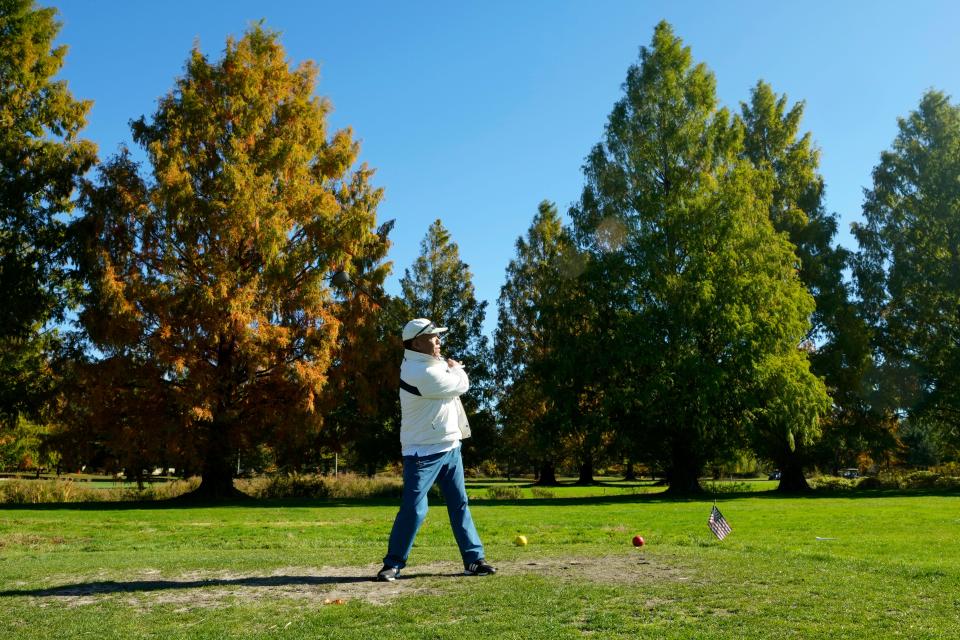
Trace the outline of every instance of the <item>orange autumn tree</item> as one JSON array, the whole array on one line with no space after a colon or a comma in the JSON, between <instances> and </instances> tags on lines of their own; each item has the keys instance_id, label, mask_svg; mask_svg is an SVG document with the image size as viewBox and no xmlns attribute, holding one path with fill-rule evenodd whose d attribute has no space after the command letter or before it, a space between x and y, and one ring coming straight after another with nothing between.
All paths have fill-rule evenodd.
<instances>
[{"instance_id":1,"label":"orange autumn tree","mask_svg":"<svg viewBox=\"0 0 960 640\"><path fill-rule=\"evenodd\" d=\"M320 430L324 418L318 408L336 356L347 303L330 285L330 275L337 269L378 260L385 254L386 236L376 234L376 208L383 193L369 184L372 172L364 165L352 171L359 149L349 128L329 134L326 123L331 104L315 95L317 68L309 61L292 69L276 33L256 24L240 40L228 39L222 59L213 63L195 47L172 91L160 100L155 115L132 123L133 138L145 151L151 175L147 178L125 150L101 166L99 182L87 189L78 263L86 275L89 298L80 319L97 356L84 374L79 396L88 400L78 419L100 441L121 449L110 454L128 461L159 463L158 447L166 463L200 472L200 495L214 497L233 495L232 472L240 448ZM367 281L379 285L388 269L383 265L368 270ZM125 443L144 449L133 455L123 448Z\"/></svg>"}]
</instances>

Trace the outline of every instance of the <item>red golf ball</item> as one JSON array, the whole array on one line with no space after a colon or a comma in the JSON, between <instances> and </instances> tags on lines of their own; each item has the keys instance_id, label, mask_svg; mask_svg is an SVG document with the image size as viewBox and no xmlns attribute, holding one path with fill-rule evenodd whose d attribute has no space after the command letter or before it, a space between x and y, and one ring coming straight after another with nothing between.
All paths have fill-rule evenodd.
<instances>
[{"instance_id":1,"label":"red golf ball","mask_svg":"<svg viewBox=\"0 0 960 640\"><path fill-rule=\"evenodd\" d=\"M634 546L636 547L640 547L644 545L645 541L643 537L639 535L635 535L637 536L634 536L632 541Z\"/></svg>"}]
</instances>

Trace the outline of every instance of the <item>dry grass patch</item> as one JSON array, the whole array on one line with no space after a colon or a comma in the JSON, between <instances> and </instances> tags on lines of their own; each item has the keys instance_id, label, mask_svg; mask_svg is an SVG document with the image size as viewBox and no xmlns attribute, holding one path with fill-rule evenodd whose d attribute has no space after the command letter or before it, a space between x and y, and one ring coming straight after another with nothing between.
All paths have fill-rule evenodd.
<instances>
[{"instance_id":1,"label":"dry grass patch","mask_svg":"<svg viewBox=\"0 0 960 640\"><path fill-rule=\"evenodd\" d=\"M293 600L314 606L335 605L358 600L375 605L385 605L399 597L443 594L470 580L496 580L503 576L520 575L541 576L572 583L590 583L615 585L670 581L686 582L693 577L688 570L662 564L633 553L590 558L546 559L498 563L499 576L477 578L463 576L460 565L452 561L409 566L393 583L377 583L372 578L380 567L379 563L360 566L334 567L283 567L268 573L241 573L230 571L193 571L165 578L159 570L148 569L126 576L106 576L102 572L81 582L75 582L54 586L9 592L3 595L26 595L39 607L83 607L106 601L125 604L138 612L161 606L173 606L176 611L226 607L234 604L275 600Z\"/></svg>"}]
</instances>

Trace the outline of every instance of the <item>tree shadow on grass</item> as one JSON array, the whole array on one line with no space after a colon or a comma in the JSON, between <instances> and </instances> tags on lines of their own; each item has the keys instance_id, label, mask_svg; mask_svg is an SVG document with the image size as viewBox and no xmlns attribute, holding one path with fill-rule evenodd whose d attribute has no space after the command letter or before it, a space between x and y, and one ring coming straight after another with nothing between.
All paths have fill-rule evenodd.
<instances>
[{"instance_id":1,"label":"tree shadow on grass","mask_svg":"<svg viewBox=\"0 0 960 640\"><path fill-rule=\"evenodd\" d=\"M195 501L186 502L171 500L115 502L97 501L58 503L0 503L0 513L7 511L82 511L101 512L141 510L174 510L183 511L209 509L269 509L281 507L311 508L362 507L400 507L400 497L388 498L357 498L353 499L331 498L285 498L233 500ZM439 500L431 497L431 504L435 503L439 504Z\"/></svg>"},{"instance_id":2,"label":"tree shadow on grass","mask_svg":"<svg viewBox=\"0 0 960 640\"><path fill-rule=\"evenodd\" d=\"M756 492L739 492L707 494L712 498L719 500L750 497L764 499L834 499L838 498L857 499L867 499L905 497L960 497L960 490L937 488L915 488L913 489L857 489L841 490L813 489L809 491L795 492L782 492L775 490Z\"/></svg>"},{"instance_id":3,"label":"tree shadow on grass","mask_svg":"<svg viewBox=\"0 0 960 640\"><path fill-rule=\"evenodd\" d=\"M853 500L862 499L917 497L960 497L960 491L951 489L879 489L832 491L822 489L798 493L783 493L775 490L753 491L729 491L715 492L707 491L691 494L672 494L665 491L634 493L602 496L502 499L496 499L479 497L470 499L471 504L489 505L538 506L579 506L634 503L641 504L715 502L721 502L747 498L766 500L792 500L796 499L811 500L844 498Z\"/></svg>"},{"instance_id":4,"label":"tree shadow on grass","mask_svg":"<svg viewBox=\"0 0 960 640\"><path fill-rule=\"evenodd\" d=\"M487 506L504 505L532 507L539 506L578 506L637 503L669 503L726 501L747 498L757 498L766 500L843 498L854 499L892 497L960 497L960 491L944 489L872 489L835 491L817 490L800 493L783 493L773 490L733 492L704 492L696 494L682 495L671 494L665 491L633 493L601 496L501 499L479 496L470 498L471 504ZM400 497L348 498L319 498L255 499L201 502L197 501L93 502L25 504L0 504L0 511L108 511L228 508L247 509L255 508L266 509L289 507L319 509L346 507L384 507L399 508ZM432 496L430 501L432 505L442 505L442 500Z\"/></svg>"},{"instance_id":5,"label":"tree shadow on grass","mask_svg":"<svg viewBox=\"0 0 960 640\"><path fill-rule=\"evenodd\" d=\"M196 502L148 501L140 502L90 502L23 504L0 504L0 513L7 511L94 511L162 510L227 509L268 509L289 507L296 508L325 509L343 507L388 507L397 509L402 501L398 498L358 498L352 499L334 498L297 498L250 500L239 502L228 501ZM613 503L646 502L680 502L712 499L710 494L686 497L668 496L661 492L612 495L608 496L496 499L481 497L470 497L470 503L479 505L556 506L599 505ZM431 506L439 506L444 503L442 497L430 495Z\"/></svg>"}]
</instances>

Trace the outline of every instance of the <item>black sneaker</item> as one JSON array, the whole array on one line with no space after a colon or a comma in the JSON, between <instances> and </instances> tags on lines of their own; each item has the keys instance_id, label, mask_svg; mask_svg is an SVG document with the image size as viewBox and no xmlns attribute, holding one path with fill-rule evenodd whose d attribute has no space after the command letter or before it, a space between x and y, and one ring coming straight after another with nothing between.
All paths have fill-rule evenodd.
<instances>
[{"instance_id":1,"label":"black sneaker","mask_svg":"<svg viewBox=\"0 0 960 640\"><path fill-rule=\"evenodd\" d=\"M464 575L471 575L481 576L496 574L496 568L487 563L483 558L466 566L464 571Z\"/></svg>"},{"instance_id":2,"label":"black sneaker","mask_svg":"<svg viewBox=\"0 0 960 640\"><path fill-rule=\"evenodd\" d=\"M376 577L376 581L383 582L391 582L396 580L400 572L400 568L385 565L378 573Z\"/></svg>"}]
</instances>

